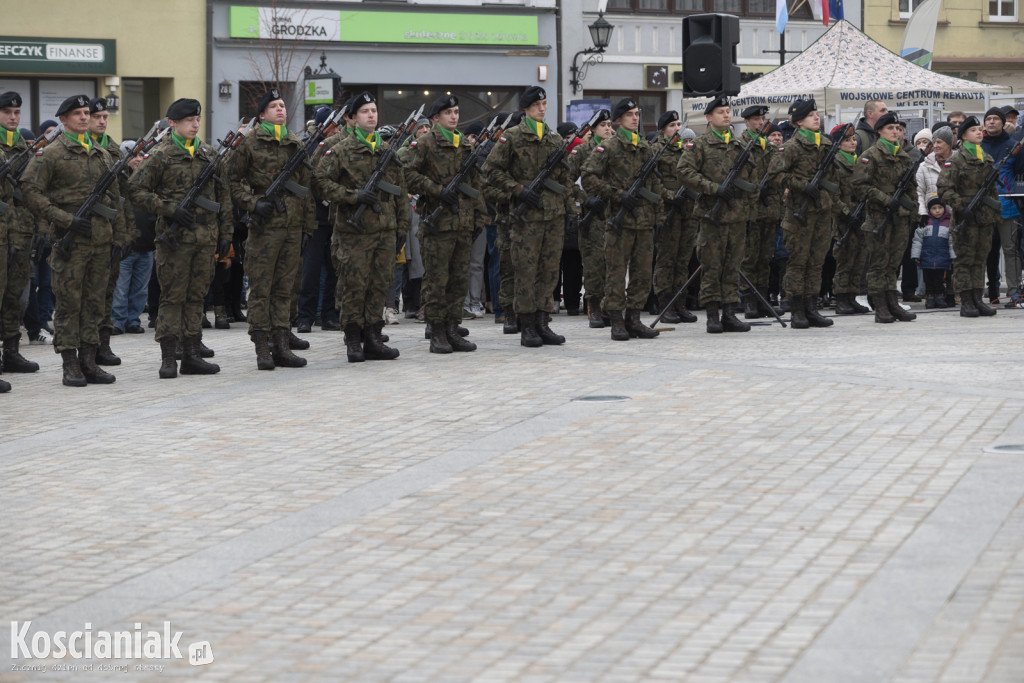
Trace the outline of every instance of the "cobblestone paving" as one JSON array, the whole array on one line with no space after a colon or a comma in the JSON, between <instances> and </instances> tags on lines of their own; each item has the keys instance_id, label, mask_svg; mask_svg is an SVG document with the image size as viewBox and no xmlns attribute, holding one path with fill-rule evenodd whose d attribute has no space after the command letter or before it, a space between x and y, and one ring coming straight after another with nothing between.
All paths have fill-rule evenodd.
<instances>
[{"instance_id":1,"label":"cobblestone paving","mask_svg":"<svg viewBox=\"0 0 1024 683\"><path fill-rule=\"evenodd\" d=\"M570 340L563 348L523 349L488 318L465 322L481 349L472 354L430 355L422 326L408 320L386 329L403 355L394 363L347 364L340 333L314 332L308 368L259 372L243 326L204 335L223 371L217 376L158 380L159 350L150 333L113 338L123 361L113 387L60 387L59 360L48 347L22 346L44 368L34 375L5 375L15 390L0 398L0 469L5 485L0 532L0 648L10 660L0 680L67 679L53 665L85 666L85 660L13 660L9 622L33 620L33 631L160 628L165 620L184 633L180 646L209 640L216 661L201 668L182 660L142 660L166 666L162 674L128 671L136 680L201 675L216 680L773 681L1019 682L1024 680L1024 453L983 447L1024 442L1023 311L1001 311L994 319L962 320L954 312L924 313L910 324L875 325L870 317L840 318L832 329L799 331L761 324L748 334L706 335L702 324L678 326L649 341L614 342L580 317L555 316L552 326ZM623 394L629 401L590 404L572 398ZM12 664L47 664L47 672L13 672Z\"/></svg>"}]
</instances>

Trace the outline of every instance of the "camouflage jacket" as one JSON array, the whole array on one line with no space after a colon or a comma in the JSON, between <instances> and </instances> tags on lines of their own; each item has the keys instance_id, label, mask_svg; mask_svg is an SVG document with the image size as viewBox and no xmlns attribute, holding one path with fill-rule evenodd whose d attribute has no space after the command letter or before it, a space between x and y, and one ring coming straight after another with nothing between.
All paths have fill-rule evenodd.
<instances>
[{"instance_id":1,"label":"camouflage jacket","mask_svg":"<svg viewBox=\"0 0 1024 683\"><path fill-rule=\"evenodd\" d=\"M833 196L823 187L819 188L820 206L808 198L805 189L815 175L831 144L826 136L821 135L820 144L816 144L797 132L783 145L781 153L777 154L771 159L770 182L782 189L788 189L787 214L791 215L807 201L807 212L831 212L833 208ZM826 181L838 184L837 168L832 167L825 175Z\"/></svg>"},{"instance_id":2,"label":"camouflage jacket","mask_svg":"<svg viewBox=\"0 0 1024 683\"><path fill-rule=\"evenodd\" d=\"M279 142L261 126L257 125L228 157L225 166L232 202L238 210L252 213L257 200L261 198L294 152L300 150L301 142L291 131ZM267 218L259 221L263 228L278 229L295 229L311 235L315 229L316 221L311 192L303 197L284 191L281 198L286 210L279 214L276 210ZM310 188L312 173L303 164L291 177L292 181L303 187Z\"/></svg>"},{"instance_id":3,"label":"camouflage jacket","mask_svg":"<svg viewBox=\"0 0 1024 683\"><path fill-rule=\"evenodd\" d=\"M428 215L438 207L441 190L455 175L463 162L472 152L473 147L462 136L457 148L443 134L436 125L431 131L411 142L402 162L405 168L405 180L411 193L418 194L417 209L422 216ZM474 227L488 223L487 211L481 194L473 198L460 192L459 211L443 210L435 228L440 231L472 231ZM483 184L483 178L478 168L474 167L467 176L466 186L479 192Z\"/></svg>"},{"instance_id":4,"label":"camouflage jacket","mask_svg":"<svg viewBox=\"0 0 1024 683\"><path fill-rule=\"evenodd\" d=\"M625 140L621 133L617 132L597 145L584 164L581 175L584 188L590 196L600 196L607 201L606 216L610 219L616 215L622 206L620 200L621 193L629 189L638 175L643 165L655 152L640 134L635 145ZM653 230L657 223L664 220L664 203L665 189L656 172L651 173L644 184L644 189L649 193L648 197L640 197L642 204L633 212L626 210L620 227L637 230Z\"/></svg>"},{"instance_id":5,"label":"camouflage jacket","mask_svg":"<svg viewBox=\"0 0 1024 683\"><path fill-rule=\"evenodd\" d=\"M902 175L912 164L910 157L901 146L895 155L888 151L884 146L884 140L880 137L872 147L859 157L855 167L852 179L853 190L859 197L867 199L866 219L861 229L873 231L881 224L890 199ZM917 214L916 202L914 209L899 208L897 215L903 218L909 218ZM916 196L916 179L913 179L907 189L906 196L912 200Z\"/></svg>"},{"instance_id":6,"label":"camouflage jacket","mask_svg":"<svg viewBox=\"0 0 1024 683\"><path fill-rule=\"evenodd\" d=\"M21 198L22 194L20 188L15 187L12 191L10 181L2 181L10 195L8 199L2 199L10 205L8 211L5 216L0 216L0 221L6 222L7 228L11 234L33 235L36 231L37 219L22 203ZM2 133L4 129L0 129L0 151L6 155L5 159L16 156L29 147L28 142L21 137L12 145L7 145ZM29 163L31 157L26 157L22 163L12 169L12 174L16 174Z\"/></svg>"},{"instance_id":7,"label":"camouflage jacket","mask_svg":"<svg viewBox=\"0 0 1024 683\"><path fill-rule=\"evenodd\" d=\"M357 199L358 191L365 185L373 171L380 156L386 148L386 143L382 143L374 150L355 136L351 135L342 139L325 152L315 170L317 186L322 198L331 202L338 208L335 223L335 234L341 233L358 234L358 230L347 223L358 207ZM408 192L402 167L396 163L391 163L384 176L384 181L399 188L399 193L395 196L383 190L378 191L381 213L376 213L371 207L367 207L362 216L363 233L389 232L408 232L410 225L407 196Z\"/></svg>"},{"instance_id":8,"label":"camouflage jacket","mask_svg":"<svg viewBox=\"0 0 1024 683\"><path fill-rule=\"evenodd\" d=\"M709 127L680 158L677 171L683 184L702 195L695 205L694 216L700 220L713 208L717 198L716 192L720 184L730 172L745 143L733 135L727 144ZM724 223L745 223L753 211L753 202L757 202L757 195L734 188L735 198L723 205L718 221ZM761 178L756 176L755 165L748 163L739 173L740 178L756 186Z\"/></svg>"},{"instance_id":9,"label":"camouflage jacket","mask_svg":"<svg viewBox=\"0 0 1024 683\"><path fill-rule=\"evenodd\" d=\"M130 187L128 177L123 174L118 177L118 184L122 200L122 207L121 212L124 217L123 231L114 235L113 242L120 245L125 245L139 237L135 224L133 207L135 190ZM115 163L126 156L121 150L119 144L107 134L106 139L106 149Z\"/></svg>"},{"instance_id":10,"label":"camouflage jacket","mask_svg":"<svg viewBox=\"0 0 1024 683\"><path fill-rule=\"evenodd\" d=\"M496 199L507 199L511 212L520 204L519 195L539 174L548 158L562 146L563 140L554 130L546 125L543 138L538 138L537 133L529 127L529 122L525 118L518 125L505 131L494 146L484 166L487 183L494 185ZM573 181L568 161L564 157L550 176L551 180L565 187L565 192L561 194L548 189L540 189L543 205L542 209L527 207L522 215L526 221L553 220L576 212L576 197L569 186ZM500 205L500 200L493 203Z\"/></svg>"},{"instance_id":11,"label":"camouflage jacket","mask_svg":"<svg viewBox=\"0 0 1024 683\"><path fill-rule=\"evenodd\" d=\"M133 175L130 183L135 194L135 201L138 206L157 216L155 233L161 236L167 229L175 209L205 167L217 159L216 151L209 145L200 141L194 157L180 147L168 136L152 149L144 162ZM182 228L178 234L180 243L214 246L219 239L231 239L233 235L232 206L228 189L216 175L203 187L201 198L219 205L218 210L208 210L197 205L191 210L197 221L193 229Z\"/></svg>"},{"instance_id":12,"label":"camouflage jacket","mask_svg":"<svg viewBox=\"0 0 1024 683\"><path fill-rule=\"evenodd\" d=\"M765 187L765 193L769 195L762 203L760 196L755 197L759 200L754 207L751 218L759 220L766 219L777 219L782 213L782 188L770 181ZM779 150L770 144L766 138L762 138L763 144L755 144L751 150L751 158L754 164L754 183L759 185L765 174L770 172L771 166ZM741 143L745 144L750 137L757 136L749 129L745 129L741 135Z\"/></svg>"},{"instance_id":13,"label":"camouflage jacket","mask_svg":"<svg viewBox=\"0 0 1024 683\"><path fill-rule=\"evenodd\" d=\"M992 167L993 161L989 154L984 154L984 161L967 153L961 147L942 165L937 182L937 191L940 199L952 208L955 222L959 224L961 220L957 214L968 205L981 187L986 176ZM975 216L980 225L996 225L1002 220L1002 209L998 196L998 188L993 185L978 206Z\"/></svg>"},{"instance_id":14,"label":"camouflage jacket","mask_svg":"<svg viewBox=\"0 0 1024 683\"><path fill-rule=\"evenodd\" d=\"M4 207L0 205L0 238L0 246L7 246L7 237L11 220L10 216L14 208L11 204L13 197L13 188L9 182L0 182L0 202L7 206L4 212ZM7 158L4 148L0 145L0 164L5 163Z\"/></svg>"},{"instance_id":15,"label":"camouflage jacket","mask_svg":"<svg viewBox=\"0 0 1024 683\"><path fill-rule=\"evenodd\" d=\"M98 180L113 164L110 153L96 144L92 144L89 150L71 139L66 134L62 134L32 158L22 177L23 202L36 217L55 227L55 238L60 238L66 233L74 214L89 196ZM124 234L124 218L118 184L113 183L107 196L100 199L100 203L118 212L113 222L98 215L91 216L92 231L91 244L106 245L112 242L115 232L120 235Z\"/></svg>"},{"instance_id":16,"label":"camouflage jacket","mask_svg":"<svg viewBox=\"0 0 1024 683\"><path fill-rule=\"evenodd\" d=\"M859 198L855 194L852 182L852 177L855 170L856 161L849 161L840 151L834 159L835 171L835 178L840 188L838 196L833 197L833 205L834 213L838 215L851 213L859 202Z\"/></svg>"}]
</instances>

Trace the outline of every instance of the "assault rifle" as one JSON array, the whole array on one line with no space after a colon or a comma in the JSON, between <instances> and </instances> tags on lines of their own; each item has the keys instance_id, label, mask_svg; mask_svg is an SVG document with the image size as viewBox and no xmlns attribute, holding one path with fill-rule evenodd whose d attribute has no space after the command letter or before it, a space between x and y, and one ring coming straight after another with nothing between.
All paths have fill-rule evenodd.
<instances>
[{"instance_id":1,"label":"assault rifle","mask_svg":"<svg viewBox=\"0 0 1024 683\"><path fill-rule=\"evenodd\" d=\"M442 196L456 191L473 199L479 198L480 192L464 182L471 169L475 168L492 147L486 144L488 140L495 140L500 137L512 118L511 114L498 126L498 117L494 118L478 137L477 143L470 154L463 161L456 173L442 190ZM420 222L429 234L434 234L438 228L436 224L447 208L453 212L457 210L457 206L451 208L440 201L438 206Z\"/></svg>"},{"instance_id":2,"label":"assault rifle","mask_svg":"<svg viewBox=\"0 0 1024 683\"><path fill-rule=\"evenodd\" d=\"M240 131L239 127L244 122L244 116L235 127L220 141L215 157L207 163L197 176L179 203L180 208L191 215L196 207L212 212L218 212L221 205L202 196L202 192L215 175L221 161L228 153L236 148L253 127L256 120L254 116ZM171 220L166 230L155 240L174 248L178 247L178 240L183 226Z\"/></svg>"},{"instance_id":3,"label":"assault rifle","mask_svg":"<svg viewBox=\"0 0 1024 683\"><path fill-rule=\"evenodd\" d=\"M831 170L842 143L848 135L852 134L853 124L848 123L843 126L833 140L829 149L820 162L815 174L806 187L815 191L823 189L831 193L839 193L839 186L825 179L825 175ZM806 217L812 197L805 192L804 200L801 205L793 214L794 218L802 225L806 225ZM814 202L816 207L820 208L820 197L816 195Z\"/></svg>"},{"instance_id":4,"label":"assault rifle","mask_svg":"<svg viewBox=\"0 0 1024 683\"><path fill-rule=\"evenodd\" d=\"M771 122L767 121L757 136L749 136L748 142L736 158L732 167L719 186L730 189L734 186L745 192L756 192L759 187L744 180L739 177L740 172L749 160L753 145L758 143L765 135L770 128ZM717 197L713 207L704 215L704 220L716 221L722 209L722 197Z\"/></svg>"},{"instance_id":5,"label":"assault rifle","mask_svg":"<svg viewBox=\"0 0 1024 683\"><path fill-rule=\"evenodd\" d=\"M626 193L627 198L634 202L638 200L657 203L661 197L644 187L647 180L656 169L658 161L665 151L679 139L680 135L678 130L673 136L646 160ZM629 209L624 202L609 224L611 228L618 229L625 217L626 212L629 211L631 215L635 215L635 209Z\"/></svg>"},{"instance_id":6,"label":"assault rifle","mask_svg":"<svg viewBox=\"0 0 1024 683\"><path fill-rule=\"evenodd\" d=\"M416 125L416 120L421 116L425 105L421 105L419 109L412 112L398 128L398 133L381 154L370 176L360 191L373 193L375 201L371 208L376 213L380 213L383 209L376 201L378 191L382 190L387 193L397 197L401 193L401 188L383 180L384 176L391 164L397 161L397 152L414 132ZM360 203L346 223L362 234L364 230L362 219L368 205Z\"/></svg>"},{"instance_id":7,"label":"assault rifle","mask_svg":"<svg viewBox=\"0 0 1024 683\"><path fill-rule=\"evenodd\" d=\"M130 161L139 154L156 128L155 124L148 134L137 140L132 149L109 167L99 179L86 199L73 215L72 225L62 238L53 245L53 249L63 258L69 258L76 234L81 234L85 237L91 237L91 229L83 230L76 228L76 223L81 220L88 220L95 214L111 221L115 220L118 212L116 208L112 208L100 203L100 199L106 196L110 196L110 188L119 177ZM115 245L114 248L121 249Z\"/></svg>"},{"instance_id":8,"label":"assault rifle","mask_svg":"<svg viewBox=\"0 0 1024 683\"><path fill-rule=\"evenodd\" d=\"M932 150L933 144L929 143L927 147L923 150L919 158L908 167L901 177L888 203L883 220L872 230L876 235L889 224L895 218L897 211L901 207L911 210L916 209L918 204L905 195L910 183L915 179L918 168Z\"/></svg>"},{"instance_id":9,"label":"assault rifle","mask_svg":"<svg viewBox=\"0 0 1024 683\"><path fill-rule=\"evenodd\" d=\"M862 199L855 207L853 211L849 213L846 219L846 229L843 235L838 238L835 247L841 247L850 234L852 230L859 229L865 218L867 203L867 199Z\"/></svg>"},{"instance_id":10,"label":"assault rifle","mask_svg":"<svg viewBox=\"0 0 1024 683\"><path fill-rule=\"evenodd\" d=\"M981 185L963 212L967 216L975 217L977 208L983 203L993 209L1002 211L1002 204L987 195L998 180L1001 168L1008 160L1016 156L1024 143L1024 139L1018 141L1013 148L989 170Z\"/></svg>"},{"instance_id":11,"label":"assault rifle","mask_svg":"<svg viewBox=\"0 0 1024 683\"><path fill-rule=\"evenodd\" d=\"M339 110L334 112L314 129L312 133L300 143L299 147L289 158L264 193L261 199L271 202L274 211L282 214L285 210L284 199L286 193L305 198L310 190L290 179L302 165L312 170L310 159L321 141L333 134L347 109L343 107ZM248 223L250 230L257 234L262 231L264 219L250 212L248 216Z\"/></svg>"},{"instance_id":12,"label":"assault rifle","mask_svg":"<svg viewBox=\"0 0 1024 683\"><path fill-rule=\"evenodd\" d=\"M564 139L560 147L549 155L540 171L524 189L524 194L540 196L541 192L546 189L561 195L566 192L566 188L555 181L550 177L563 160L568 151L569 147L577 137L582 138L595 126L601 112L596 112L590 120L578 131ZM527 209L527 202L520 202L510 211L510 219L519 222L523 222L523 215Z\"/></svg>"}]
</instances>

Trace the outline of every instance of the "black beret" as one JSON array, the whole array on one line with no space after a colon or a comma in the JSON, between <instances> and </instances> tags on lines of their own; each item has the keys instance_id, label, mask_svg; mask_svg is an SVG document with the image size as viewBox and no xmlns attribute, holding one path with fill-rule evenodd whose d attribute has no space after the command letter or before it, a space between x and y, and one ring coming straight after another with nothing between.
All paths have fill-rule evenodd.
<instances>
[{"instance_id":1,"label":"black beret","mask_svg":"<svg viewBox=\"0 0 1024 683\"><path fill-rule=\"evenodd\" d=\"M481 134L484 129L484 125L482 121L474 121L467 125L463 131L464 134L468 136L471 135L477 136Z\"/></svg>"},{"instance_id":2,"label":"black beret","mask_svg":"<svg viewBox=\"0 0 1024 683\"><path fill-rule=\"evenodd\" d=\"M788 111L791 122L795 124L807 117L813 111L817 110L816 101L812 98L807 100L799 99L792 103Z\"/></svg>"},{"instance_id":3,"label":"black beret","mask_svg":"<svg viewBox=\"0 0 1024 683\"><path fill-rule=\"evenodd\" d=\"M89 101L89 106L90 114L106 111L107 110L106 99L104 98L94 98Z\"/></svg>"},{"instance_id":4,"label":"black beret","mask_svg":"<svg viewBox=\"0 0 1024 683\"><path fill-rule=\"evenodd\" d=\"M0 108L13 107L17 108L22 106L22 99L19 93L12 91L8 91L0 94Z\"/></svg>"},{"instance_id":5,"label":"black beret","mask_svg":"<svg viewBox=\"0 0 1024 683\"><path fill-rule=\"evenodd\" d=\"M90 105L90 98L85 95L77 95L65 99L58 108L56 115L61 116L73 110L81 108L88 108Z\"/></svg>"},{"instance_id":6,"label":"black beret","mask_svg":"<svg viewBox=\"0 0 1024 683\"><path fill-rule=\"evenodd\" d=\"M986 111L984 117L986 119L990 116L994 115L999 117L1005 125L1006 119L1006 115L1002 108L993 106Z\"/></svg>"},{"instance_id":7,"label":"black beret","mask_svg":"<svg viewBox=\"0 0 1024 683\"><path fill-rule=\"evenodd\" d=\"M355 113L352 107L355 100L355 96L351 96L343 105L345 111L344 118L353 118Z\"/></svg>"},{"instance_id":8,"label":"black beret","mask_svg":"<svg viewBox=\"0 0 1024 683\"><path fill-rule=\"evenodd\" d=\"M982 126L982 124L976 116L970 115L960 125L957 132L959 137L963 137L964 132L973 127Z\"/></svg>"},{"instance_id":9,"label":"black beret","mask_svg":"<svg viewBox=\"0 0 1024 683\"><path fill-rule=\"evenodd\" d=\"M896 114L892 112L888 112L881 116L876 122L873 129L877 132L881 130L885 126L891 124L897 124L898 120Z\"/></svg>"},{"instance_id":10,"label":"black beret","mask_svg":"<svg viewBox=\"0 0 1024 683\"><path fill-rule=\"evenodd\" d=\"M677 111L671 110L666 112L658 119L657 126L659 131L675 121L679 121L680 117Z\"/></svg>"},{"instance_id":11,"label":"black beret","mask_svg":"<svg viewBox=\"0 0 1024 683\"><path fill-rule=\"evenodd\" d=\"M509 127L517 125L521 122L525 116L524 112L520 111L512 113L512 118L509 123Z\"/></svg>"},{"instance_id":12,"label":"black beret","mask_svg":"<svg viewBox=\"0 0 1024 683\"><path fill-rule=\"evenodd\" d=\"M257 105L257 113L262 114L270 103L277 100L283 100L283 97L278 89L272 88L265 92L263 96L260 99Z\"/></svg>"},{"instance_id":13,"label":"black beret","mask_svg":"<svg viewBox=\"0 0 1024 683\"><path fill-rule=\"evenodd\" d=\"M724 96L717 97L707 104L704 111L705 115L710 115L714 109L721 107L729 107L730 105L728 99Z\"/></svg>"},{"instance_id":14,"label":"black beret","mask_svg":"<svg viewBox=\"0 0 1024 683\"><path fill-rule=\"evenodd\" d=\"M558 135L563 138L567 137L570 135L574 135L578 129L575 123L569 122L565 122L558 124L557 129Z\"/></svg>"},{"instance_id":15,"label":"black beret","mask_svg":"<svg viewBox=\"0 0 1024 683\"><path fill-rule=\"evenodd\" d=\"M748 107L741 112L741 117L745 119L753 117L766 115L769 111L769 107L765 105L755 105Z\"/></svg>"},{"instance_id":16,"label":"black beret","mask_svg":"<svg viewBox=\"0 0 1024 683\"><path fill-rule=\"evenodd\" d=\"M192 116L201 116L201 106L199 100L182 98L175 101L168 107L165 115L167 119L176 120L180 120Z\"/></svg>"},{"instance_id":17,"label":"black beret","mask_svg":"<svg viewBox=\"0 0 1024 683\"><path fill-rule=\"evenodd\" d=\"M376 101L373 95L369 91L364 91L352 97L350 111L353 118L360 108L368 104L375 103Z\"/></svg>"},{"instance_id":18,"label":"black beret","mask_svg":"<svg viewBox=\"0 0 1024 683\"><path fill-rule=\"evenodd\" d=\"M635 99L630 97L621 99L611 110L611 120L614 122L629 111L638 107Z\"/></svg>"},{"instance_id":19,"label":"black beret","mask_svg":"<svg viewBox=\"0 0 1024 683\"><path fill-rule=\"evenodd\" d=\"M525 90L521 96L520 96L518 104L520 109L525 109L535 102L547 99L544 89L538 86L531 86Z\"/></svg>"},{"instance_id":20,"label":"black beret","mask_svg":"<svg viewBox=\"0 0 1024 683\"><path fill-rule=\"evenodd\" d=\"M447 94L439 97L433 101L427 113L427 118L429 119L448 109L458 106L458 100L456 96Z\"/></svg>"}]
</instances>

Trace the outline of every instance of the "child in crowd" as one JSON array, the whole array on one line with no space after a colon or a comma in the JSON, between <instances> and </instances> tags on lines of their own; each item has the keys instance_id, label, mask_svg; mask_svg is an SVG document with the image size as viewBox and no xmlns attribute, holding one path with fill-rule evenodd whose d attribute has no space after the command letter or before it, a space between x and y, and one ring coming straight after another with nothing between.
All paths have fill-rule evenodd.
<instances>
[{"instance_id":1,"label":"child in crowd","mask_svg":"<svg viewBox=\"0 0 1024 683\"><path fill-rule=\"evenodd\" d=\"M950 237L950 213L935 193L929 197L927 205L929 216L926 224L916 229L912 247L912 258L922 268L926 289L926 308L945 308L948 304L945 297L945 281L949 278L955 256Z\"/></svg>"}]
</instances>

